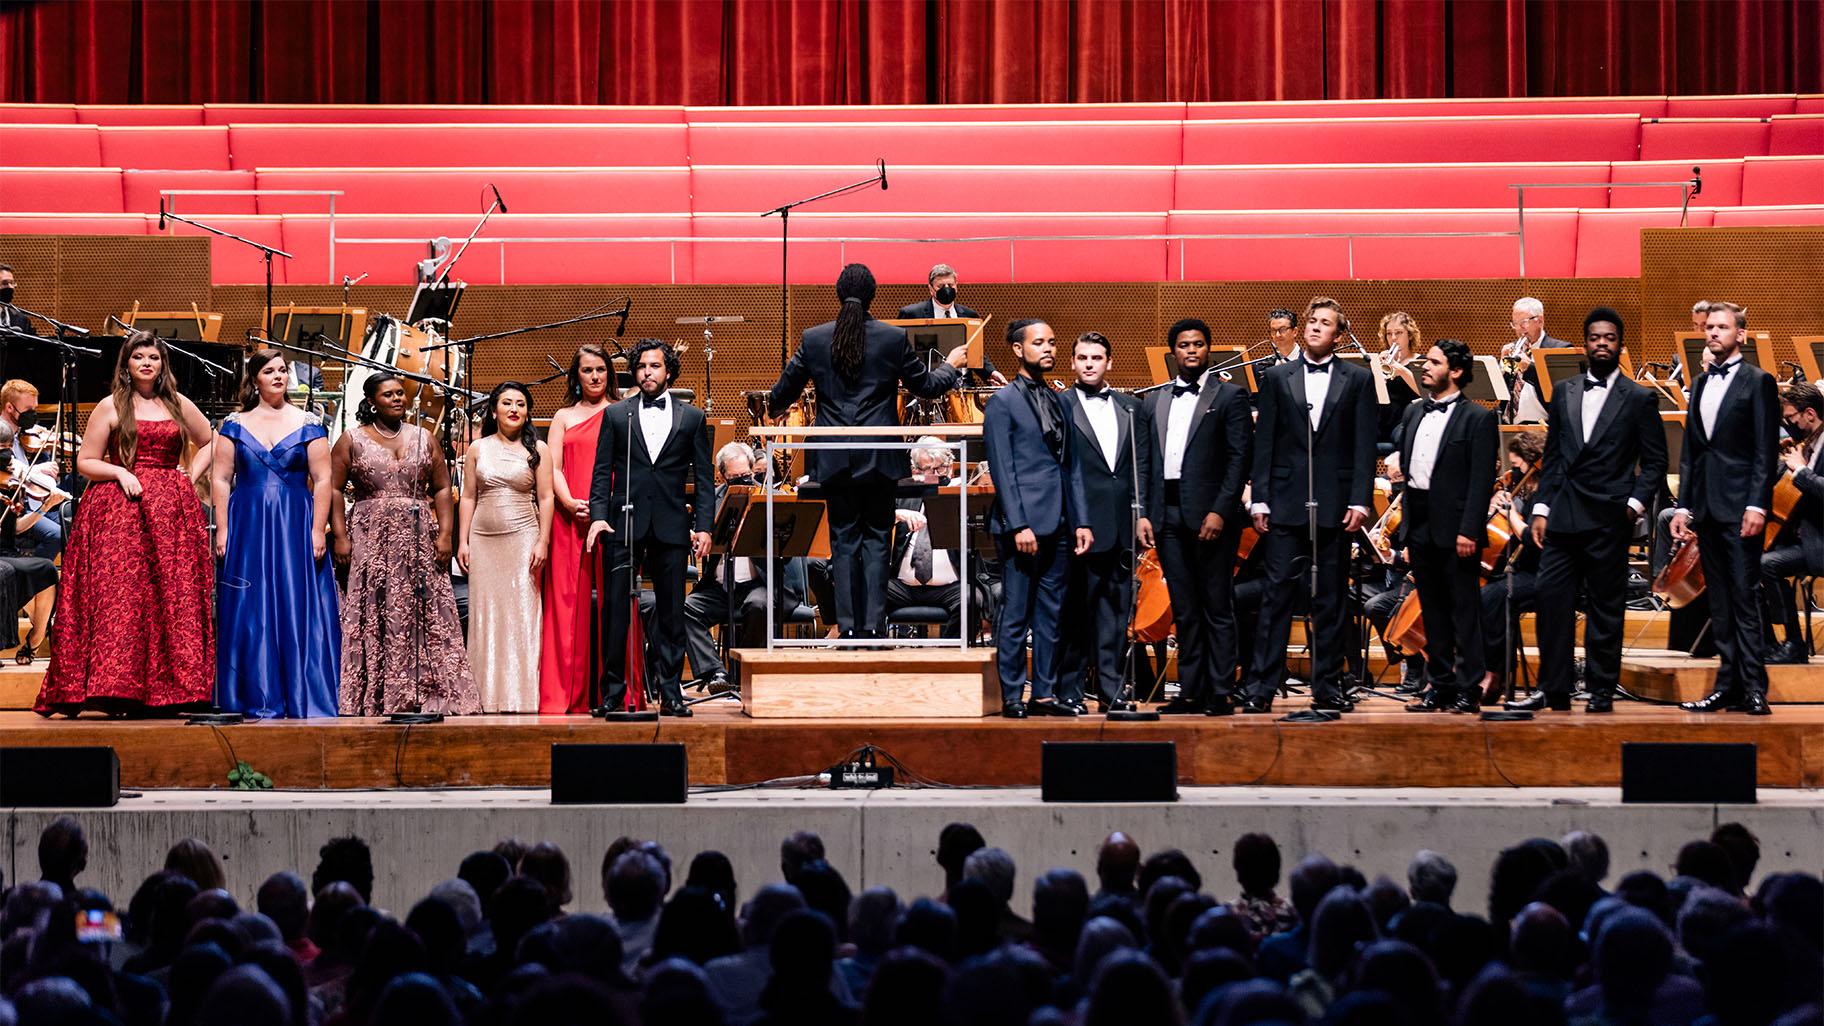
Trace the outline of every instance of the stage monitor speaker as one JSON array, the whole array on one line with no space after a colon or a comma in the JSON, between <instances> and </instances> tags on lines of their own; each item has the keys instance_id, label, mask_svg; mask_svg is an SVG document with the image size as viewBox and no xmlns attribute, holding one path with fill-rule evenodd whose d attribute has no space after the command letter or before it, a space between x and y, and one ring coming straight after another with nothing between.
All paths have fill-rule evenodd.
<instances>
[{"instance_id":1,"label":"stage monitor speaker","mask_svg":"<svg viewBox=\"0 0 1824 1026\"><path fill-rule=\"evenodd\" d=\"M1042 743L1041 789L1043 802L1167 802L1177 801L1176 742L1047 742Z\"/></svg>"},{"instance_id":2,"label":"stage monitor speaker","mask_svg":"<svg viewBox=\"0 0 1824 1026\"><path fill-rule=\"evenodd\" d=\"M688 778L685 745L678 743L637 743L629 744L553 744L551 751L551 799L553 804L683 804L687 798Z\"/></svg>"},{"instance_id":3,"label":"stage monitor speaker","mask_svg":"<svg viewBox=\"0 0 1824 1026\"><path fill-rule=\"evenodd\" d=\"M120 773L117 752L110 746L9 746L0 749L0 807L33 807L106 808L118 804L120 793Z\"/></svg>"},{"instance_id":4,"label":"stage monitor speaker","mask_svg":"<svg viewBox=\"0 0 1824 1026\"><path fill-rule=\"evenodd\" d=\"M1690 803L1703 804L1736 803L1751 804L1756 802L1756 745L1752 743L1631 743L1622 743L1622 799L1624 803Z\"/></svg>"}]
</instances>

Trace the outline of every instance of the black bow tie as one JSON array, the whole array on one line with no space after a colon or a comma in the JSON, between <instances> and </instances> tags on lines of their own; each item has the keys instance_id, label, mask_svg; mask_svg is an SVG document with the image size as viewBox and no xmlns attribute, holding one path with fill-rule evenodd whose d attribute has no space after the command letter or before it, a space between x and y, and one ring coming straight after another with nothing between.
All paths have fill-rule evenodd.
<instances>
[{"instance_id":1,"label":"black bow tie","mask_svg":"<svg viewBox=\"0 0 1824 1026\"><path fill-rule=\"evenodd\" d=\"M1428 414L1440 410L1447 410L1456 400L1454 398L1440 401L1429 399L1424 400L1423 407L1424 412Z\"/></svg>"},{"instance_id":2,"label":"black bow tie","mask_svg":"<svg viewBox=\"0 0 1824 1026\"><path fill-rule=\"evenodd\" d=\"M1330 372L1331 368L1331 361L1326 361L1323 363L1316 363L1306 362L1305 366L1307 373L1315 373L1326 374Z\"/></svg>"},{"instance_id":3,"label":"black bow tie","mask_svg":"<svg viewBox=\"0 0 1824 1026\"><path fill-rule=\"evenodd\" d=\"M1172 393L1174 398L1187 394L1197 395L1200 394L1201 385L1200 381L1185 383L1181 381L1174 383Z\"/></svg>"},{"instance_id":4,"label":"black bow tie","mask_svg":"<svg viewBox=\"0 0 1824 1026\"><path fill-rule=\"evenodd\" d=\"M1087 399L1107 399L1111 398L1111 394L1107 388L1095 389L1091 389L1081 385L1077 385L1078 391L1081 397Z\"/></svg>"},{"instance_id":5,"label":"black bow tie","mask_svg":"<svg viewBox=\"0 0 1824 1026\"><path fill-rule=\"evenodd\" d=\"M1730 361L1729 363L1718 365L1713 365L1706 370L1707 375L1715 377L1721 377L1727 374L1739 361Z\"/></svg>"},{"instance_id":6,"label":"black bow tie","mask_svg":"<svg viewBox=\"0 0 1824 1026\"><path fill-rule=\"evenodd\" d=\"M667 396L662 394L657 396L642 396L642 407L662 410L666 408Z\"/></svg>"},{"instance_id":7,"label":"black bow tie","mask_svg":"<svg viewBox=\"0 0 1824 1026\"><path fill-rule=\"evenodd\" d=\"M1594 377L1586 377L1584 382L1586 389L1591 388L1595 388L1599 389L1608 387L1609 382L1605 379Z\"/></svg>"}]
</instances>

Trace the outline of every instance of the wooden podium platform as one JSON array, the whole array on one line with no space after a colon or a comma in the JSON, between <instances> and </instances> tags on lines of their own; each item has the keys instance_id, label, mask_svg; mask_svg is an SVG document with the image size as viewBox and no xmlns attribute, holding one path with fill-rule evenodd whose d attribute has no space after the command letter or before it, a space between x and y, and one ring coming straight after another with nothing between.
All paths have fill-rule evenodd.
<instances>
[{"instance_id":1,"label":"wooden podium platform","mask_svg":"<svg viewBox=\"0 0 1824 1026\"><path fill-rule=\"evenodd\" d=\"M1636 650L1623 655L1620 684L1631 694L1650 701L1675 703L1702 699L1712 689L1719 662L1717 658L1699 659L1677 650ZM1768 665L1769 703L1777 704L1824 703L1824 657L1814 657L1808 664Z\"/></svg>"},{"instance_id":2,"label":"wooden podium platform","mask_svg":"<svg viewBox=\"0 0 1824 1026\"><path fill-rule=\"evenodd\" d=\"M735 649L731 653L747 715L757 719L877 719L888 709L895 718L924 719L975 719L998 713L1002 704L993 648L931 648L899 648L889 652L794 648L766 649Z\"/></svg>"}]
</instances>

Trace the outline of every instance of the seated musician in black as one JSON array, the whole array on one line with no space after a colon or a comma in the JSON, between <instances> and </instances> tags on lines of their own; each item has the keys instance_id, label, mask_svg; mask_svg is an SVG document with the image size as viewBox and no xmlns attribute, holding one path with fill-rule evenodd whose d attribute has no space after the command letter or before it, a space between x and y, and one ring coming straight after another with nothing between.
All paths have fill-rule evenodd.
<instances>
[{"instance_id":1,"label":"seated musician in black","mask_svg":"<svg viewBox=\"0 0 1824 1026\"><path fill-rule=\"evenodd\" d=\"M886 584L886 606L889 617L900 610L916 607L940 607L949 614L940 631L943 638L961 637L960 555L955 549L936 549L932 544L926 513L929 501L915 496L897 499L892 546L892 564ZM912 477L940 486L950 485L954 461L954 451L944 447L943 439L923 435L910 455ZM984 598L978 588L971 590L969 606L971 622L980 623ZM929 502L957 502L953 496L933 497Z\"/></svg>"},{"instance_id":2,"label":"seated musician in black","mask_svg":"<svg viewBox=\"0 0 1824 1026\"><path fill-rule=\"evenodd\" d=\"M1790 580L1794 577L1824 573L1824 478L1819 475L1820 449L1824 449L1824 394L1812 384L1792 384L1781 390L1782 418L1785 431L1794 443L1782 453L1783 468L1800 491L1799 502L1787 516L1773 547L1761 556L1762 596L1767 647L1766 663L1805 663L1809 657ZM1784 643L1774 646L1772 626L1776 620L1783 625Z\"/></svg>"},{"instance_id":3,"label":"seated musician in black","mask_svg":"<svg viewBox=\"0 0 1824 1026\"><path fill-rule=\"evenodd\" d=\"M898 319L976 318L982 316L974 310L960 303L957 298L958 278L956 270L946 263L937 263L928 272L929 299L902 306L898 312ZM964 383L969 386L1001 386L1007 384L1007 380L995 367L990 357L984 351L981 367L964 370Z\"/></svg>"},{"instance_id":4,"label":"seated musician in black","mask_svg":"<svg viewBox=\"0 0 1824 1026\"><path fill-rule=\"evenodd\" d=\"M1493 502L1507 517L1509 531L1513 534L1506 571L1490 577L1481 589L1485 676L1483 682L1483 704L1495 703L1504 687L1510 652L1515 651L1519 617L1534 608L1541 550L1533 537L1525 516L1537 484L1537 475L1527 482L1527 475L1539 462L1545 450L1546 432L1534 430L1512 436L1508 450L1508 491L1498 485ZM1565 596L1564 601L1574 601L1576 596ZM1504 624L1504 609L1509 617Z\"/></svg>"}]
</instances>

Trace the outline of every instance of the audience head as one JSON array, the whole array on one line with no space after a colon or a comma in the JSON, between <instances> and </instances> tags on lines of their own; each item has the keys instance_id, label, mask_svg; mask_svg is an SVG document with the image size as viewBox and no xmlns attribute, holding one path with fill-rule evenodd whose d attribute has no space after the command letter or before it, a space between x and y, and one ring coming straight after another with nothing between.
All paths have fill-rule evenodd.
<instances>
[{"instance_id":1,"label":"audience head","mask_svg":"<svg viewBox=\"0 0 1824 1026\"><path fill-rule=\"evenodd\" d=\"M552 914L560 914L562 907L572 901L572 880L568 860L555 844L541 842L530 847L521 858L517 868L520 874L539 881L546 888L552 903Z\"/></svg>"},{"instance_id":2,"label":"audience head","mask_svg":"<svg viewBox=\"0 0 1824 1026\"><path fill-rule=\"evenodd\" d=\"M1570 927L1569 920L1557 909L1540 901L1524 906L1512 921L1509 944L1510 962L1516 970L1565 980L1581 959L1580 943Z\"/></svg>"},{"instance_id":3,"label":"audience head","mask_svg":"<svg viewBox=\"0 0 1824 1026\"><path fill-rule=\"evenodd\" d=\"M620 922L643 922L651 919L657 914L664 895L664 873L657 860L644 851L632 850L620 855L609 870L605 883L607 903Z\"/></svg>"},{"instance_id":4,"label":"audience head","mask_svg":"<svg viewBox=\"0 0 1824 1026\"><path fill-rule=\"evenodd\" d=\"M1760 858L1760 840L1744 824L1732 822L1719 825L1710 838L1710 842L1722 848L1728 856L1735 869L1739 893L1747 890Z\"/></svg>"},{"instance_id":5,"label":"audience head","mask_svg":"<svg viewBox=\"0 0 1824 1026\"><path fill-rule=\"evenodd\" d=\"M964 861L974 852L986 847L986 842L979 830L972 824L961 822L948 823L940 832L934 859L944 871L946 889L962 879Z\"/></svg>"},{"instance_id":6,"label":"audience head","mask_svg":"<svg viewBox=\"0 0 1824 1026\"><path fill-rule=\"evenodd\" d=\"M1144 1023L1171 1026L1184 1020L1170 982L1157 964L1140 952L1129 950L1116 950L1101 961L1090 983L1089 994L1080 1023L1084 1026L1122 1026L1129 1023Z\"/></svg>"},{"instance_id":7,"label":"audience head","mask_svg":"<svg viewBox=\"0 0 1824 1026\"><path fill-rule=\"evenodd\" d=\"M1202 888L1202 877L1187 855L1177 848L1164 848L1145 858L1140 867L1136 882L1138 892L1143 895L1149 892L1154 883L1165 877L1175 877L1182 880L1194 891Z\"/></svg>"},{"instance_id":8,"label":"audience head","mask_svg":"<svg viewBox=\"0 0 1824 1026\"><path fill-rule=\"evenodd\" d=\"M805 863L798 869L796 885L808 908L820 912L835 930L838 943L846 943L849 911L852 900L852 892L843 877L823 859L816 859Z\"/></svg>"},{"instance_id":9,"label":"audience head","mask_svg":"<svg viewBox=\"0 0 1824 1026\"><path fill-rule=\"evenodd\" d=\"M1032 902L1034 939L1041 949L1060 952L1066 960L1073 953L1086 916L1089 903L1089 891L1084 878L1073 869L1053 868L1039 875L1034 881Z\"/></svg>"},{"instance_id":10,"label":"audience head","mask_svg":"<svg viewBox=\"0 0 1824 1026\"><path fill-rule=\"evenodd\" d=\"M706 850L694 856L689 866L685 883L687 887L697 887L708 891L715 895L732 917L737 905L738 891L732 862L720 851Z\"/></svg>"},{"instance_id":11,"label":"audience head","mask_svg":"<svg viewBox=\"0 0 1824 1026\"><path fill-rule=\"evenodd\" d=\"M444 902L456 914L458 922L465 936L475 933L483 923L481 904L472 885L460 879L450 879L435 884L427 896Z\"/></svg>"},{"instance_id":12,"label":"audience head","mask_svg":"<svg viewBox=\"0 0 1824 1026\"><path fill-rule=\"evenodd\" d=\"M42 831L38 843L38 860L42 879L68 888L87 865L89 850L85 834L79 822L72 817L63 816L56 819Z\"/></svg>"},{"instance_id":13,"label":"audience head","mask_svg":"<svg viewBox=\"0 0 1824 1026\"><path fill-rule=\"evenodd\" d=\"M187 876L203 891L224 888L226 884L225 872L220 861L212 850L201 840L194 838L186 838L176 843L168 852L164 868Z\"/></svg>"},{"instance_id":14,"label":"audience head","mask_svg":"<svg viewBox=\"0 0 1824 1026\"><path fill-rule=\"evenodd\" d=\"M1326 894L1338 884L1340 877L1338 867L1326 857L1318 854L1305 856L1294 868L1288 878L1289 899L1301 922L1309 924L1318 904Z\"/></svg>"},{"instance_id":15,"label":"audience head","mask_svg":"<svg viewBox=\"0 0 1824 1026\"><path fill-rule=\"evenodd\" d=\"M1653 995L1671 968L1673 955L1672 939L1663 924L1649 912L1625 907L1605 919L1595 945L1593 964L1609 1015L1621 1021L1642 1015L1650 1005Z\"/></svg>"},{"instance_id":16,"label":"audience head","mask_svg":"<svg viewBox=\"0 0 1824 1026\"><path fill-rule=\"evenodd\" d=\"M1236 842L1233 854L1233 867L1244 897L1267 897L1272 895L1278 884L1282 867L1281 852L1276 842L1265 833L1249 833L1241 836Z\"/></svg>"},{"instance_id":17,"label":"audience head","mask_svg":"<svg viewBox=\"0 0 1824 1026\"><path fill-rule=\"evenodd\" d=\"M1449 908L1458 877L1456 868L1444 855L1428 849L1422 849L1414 856L1407 869L1408 884L1412 900L1416 902L1429 902Z\"/></svg>"},{"instance_id":18,"label":"audience head","mask_svg":"<svg viewBox=\"0 0 1824 1026\"><path fill-rule=\"evenodd\" d=\"M458 878L468 883L477 897L484 919L489 915L493 897L498 888L513 874L513 868L503 856L491 851L474 851L463 859L458 870Z\"/></svg>"},{"instance_id":19,"label":"audience head","mask_svg":"<svg viewBox=\"0 0 1824 1026\"><path fill-rule=\"evenodd\" d=\"M714 958L740 951L740 939L732 908L724 905L721 897L713 891L687 883L675 893L660 911L651 942L650 959L681 958L697 965L704 965Z\"/></svg>"},{"instance_id":20,"label":"audience head","mask_svg":"<svg viewBox=\"0 0 1824 1026\"><path fill-rule=\"evenodd\" d=\"M213 980L197 1008L193 1023L197 1026L245 1026L249 1023L288 1023L294 1015L286 994L263 969L251 965L240 965L225 970Z\"/></svg>"},{"instance_id":21,"label":"audience head","mask_svg":"<svg viewBox=\"0 0 1824 1026\"><path fill-rule=\"evenodd\" d=\"M344 881L351 885L364 903L371 903L374 874L371 853L368 846L362 839L351 835L332 839L319 849L319 861L311 880L311 891L318 894L328 884L335 881Z\"/></svg>"},{"instance_id":22,"label":"audience head","mask_svg":"<svg viewBox=\"0 0 1824 1026\"><path fill-rule=\"evenodd\" d=\"M1541 884L1562 866L1555 864L1549 853L1531 841L1502 850L1492 866L1488 903L1489 920L1503 930L1516 912L1528 902Z\"/></svg>"},{"instance_id":23,"label":"audience head","mask_svg":"<svg viewBox=\"0 0 1824 1026\"><path fill-rule=\"evenodd\" d=\"M770 947L776 929L786 915L806 907L803 897L796 888L788 884L768 884L758 890L743 911L741 927L743 945L751 949Z\"/></svg>"},{"instance_id":24,"label":"audience head","mask_svg":"<svg viewBox=\"0 0 1824 1026\"><path fill-rule=\"evenodd\" d=\"M929 951L916 947L902 946L886 954L876 969L864 996L862 1006L862 1021L870 1026L924 1026L941 1021L941 1001L949 980L949 968L943 960Z\"/></svg>"},{"instance_id":25,"label":"audience head","mask_svg":"<svg viewBox=\"0 0 1824 1026\"><path fill-rule=\"evenodd\" d=\"M893 944L895 926L903 910L897 894L888 887L874 887L864 891L854 899L848 914L848 937L860 954L876 958L884 954Z\"/></svg>"},{"instance_id":26,"label":"audience head","mask_svg":"<svg viewBox=\"0 0 1824 1026\"><path fill-rule=\"evenodd\" d=\"M710 992L707 975L700 966L679 958L668 958L654 964L646 974L639 1006L641 1021L649 1023L662 1023L668 1026L723 1026L723 1012Z\"/></svg>"},{"instance_id":27,"label":"audience head","mask_svg":"<svg viewBox=\"0 0 1824 1026\"><path fill-rule=\"evenodd\" d=\"M308 920L307 935L313 944L326 951L334 948L343 918L354 909L363 907L364 903L351 884L341 881L336 881L322 888L317 894Z\"/></svg>"},{"instance_id":28,"label":"audience head","mask_svg":"<svg viewBox=\"0 0 1824 1026\"><path fill-rule=\"evenodd\" d=\"M1592 885L1600 886L1608 874L1610 858L1606 842L1594 833L1579 830L1566 834L1561 843L1569 861L1569 867Z\"/></svg>"},{"instance_id":29,"label":"audience head","mask_svg":"<svg viewBox=\"0 0 1824 1026\"><path fill-rule=\"evenodd\" d=\"M416 1026L460 1026L464 1019L447 990L432 977L423 973L411 972L396 977L384 986L374 1006L373 1023L410 1023Z\"/></svg>"},{"instance_id":30,"label":"audience head","mask_svg":"<svg viewBox=\"0 0 1824 1026\"><path fill-rule=\"evenodd\" d=\"M1099 966L1111 953L1121 949L1138 949L1140 945L1135 935L1126 926L1111 918L1098 917L1087 920L1079 934L1073 958L1071 977L1085 988L1092 981Z\"/></svg>"},{"instance_id":31,"label":"audience head","mask_svg":"<svg viewBox=\"0 0 1824 1026\"><path fill-rule=\"evenodd\" d=\"M1010 903L1014 892L1015 878L1015 864L1009 853L997 847L984 847L970 854L964 862L963 880L981 882L1002 906Z\"/></svg>"},{"instance_id":32,"label":"audience head","mask_svg":"<svg viewBox=\"0 0 1824 1026\"><path fill-rule=\"evenodd\" d=\"M1664 879L1649 871L1641 870L1626 874L1618 884L1615 895L1627 904L1650 911L1669 927L1674 924L1676 911L1671 901L1668 887ZM1585 927L1586 939L1593 942L1595 935Z\"/></svg>"},{"instance_id":33,"label":"audience head","mask_svg":"<svg viewBox=\"0 0 1824 1026\"><path fill-rule=\"evenodd\" d=\"M1383 874L1377 877L1363 893L1374 915L1377 924L1384 933L1398 916L1412 905L1408 892Z\"/></svg>"},{"instance_id":34,"label":"audience head","mask_svg":"<svg viewBox=\"0 0 1824 1026\"><path fill-rule=\"evenodd\" d=\"M295 873L284 871L272 875L263 882L256 896L256 906L260 914L266 916L277 927L286 943L294 943L304 938L309 920L309 895L303 879Z\"/></svg>"},{"instance_id":35,"label":"audience head","mask_svg":"<svg viewBox=\"0 0 1824 1026\"><path fill-rule=\"evenodd\" d=\"M1098 849L1096 871L1100 889L1106 892L1120 894L1133 894L1136 888L1136 877L1141 855L1139 846L1129 835L1120 831L1114 831L1108 835Z\"/></svg>"},{"instance_id":36,"label":"audience head","mask_svg":"<svg viewBox=\"0 0 1824 1026\"><path fill-rule=\"evenodd\" d=\"M1346 970L1360 949L1378 939L1378 932L1371 910L1360 894L1346 887L1338 887L1330 891L1319 903L1311 923L1309 946L1309 965L1323 978L1335 980Z\"/></svg>"},{"instance_id":37,"label":"audience head","mask_svg":"<svg viewBox=\"0 0 1824 1026\"><path fill-rule=\"evenodd\" d=\"M1694 840L1683 846L1678 854L1674 869L1677 876L1690 878L1735 895L1742 894L1742 887L1735 864L1724 847L1707 840Z\"/></svg>"},{"instance_id":38,"label":"audience head","mask_svg":"<svg viewBox=\"0 0 1824 1026\"><path fill-rule=\"evenodd\" d=\"M798 871L808 862L825 860L825 848L820 836L812 831L797 831L786 837L781 844L780 855L781 875L787 883L795 883Z\"/></svg>"},{"instance_id":39,"label":"audience head","mask_svg":"<svg viewBox=\"0 0 1824 1026\"><path fill-rule=\"evenodd\" d=\"M901 948L915 948L947 964L956 957L958 928L956 913L948 906L929 898L919 898L910 904L899 917L894 930L894 945Z\"/></svg>"},{"instance_id":40,"label":"audience head","mask_svg":"<svg viewBox=\"0 0 1824 1026\"><path fill-rule=\"evenodd\" d=\"M1738 898L1714 887L1700 886L1687 897L1678 914L1676 924L1678 941L1681 948L1699 962L1708 962L1714 957L1722 937L1738 926L1752 920L1754 915Z\"/></svg>"}]
</instances>

